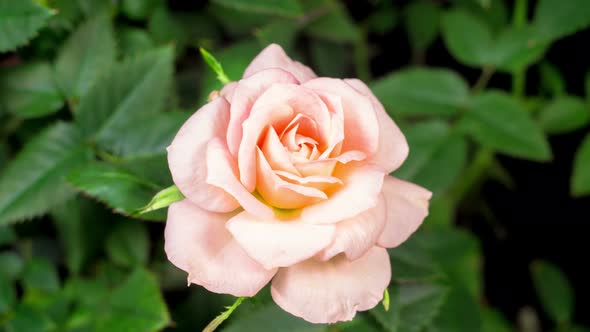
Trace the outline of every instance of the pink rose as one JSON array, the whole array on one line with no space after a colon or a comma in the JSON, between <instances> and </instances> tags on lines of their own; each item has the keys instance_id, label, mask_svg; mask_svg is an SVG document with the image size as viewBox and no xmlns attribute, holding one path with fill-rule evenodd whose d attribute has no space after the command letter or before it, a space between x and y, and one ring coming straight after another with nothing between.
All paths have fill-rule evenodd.
<instances>
[{"instance_id":1,"label":"pink rose","mask_svg":"<svg viewBox=\"0 0 590 332\"><path fill-rule=\"evenodd\" d=\"M319 78L307 67L290 59L279 45L270 45L251 62L240 81L228 84L184 124L168 149L168 162L175 183L187 199L170 205L165 233L165 249L170 262L188 273L188 281L203 286L213 292L252 297L272 279L271 293L275 302L286 311L313 323L330 323L352 319L358 311L369 310L379 303L391 279L390 261L386 250L402 243L417 229L427 215L430 192L416 185L388 176L407 158L408 146L404 136L366 85L357 79Z\"/></svg>"}]
</instances>

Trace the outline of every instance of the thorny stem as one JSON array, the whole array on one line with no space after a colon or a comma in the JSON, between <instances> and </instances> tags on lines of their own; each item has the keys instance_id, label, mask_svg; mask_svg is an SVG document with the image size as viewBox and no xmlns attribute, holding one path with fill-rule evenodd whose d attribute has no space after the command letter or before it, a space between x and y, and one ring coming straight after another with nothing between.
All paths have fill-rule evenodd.
<instances>
[{"instance_id":1,"label":"thorny stem","mask_svg":"<svg viewBox=\"0 0 590 332\"><path fill-rule=\"evenodd\" d=\"M480 76L474 85L472 89L473 93L479 92L485 88L489 82L489 81L495 72L495 68L487 66L482 69L482 72Z\"/></svg>"}]
</instances>

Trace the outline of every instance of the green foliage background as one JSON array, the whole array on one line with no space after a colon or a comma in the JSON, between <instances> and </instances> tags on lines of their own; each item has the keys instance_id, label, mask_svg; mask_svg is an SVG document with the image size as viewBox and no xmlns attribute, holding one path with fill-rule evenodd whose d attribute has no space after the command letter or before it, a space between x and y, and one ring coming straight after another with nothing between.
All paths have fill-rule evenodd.
<instances>
[{"instance_id":1,"label":"green foliage background","mask_svg":"<svg viewBox=\"0 0 590 332\"><path fill-rule=\"evenodd\" d=\"M164 151L181 125L221 84L199 55L199 46L208 49L222 65L230 79L239 79L248 62L268 43L280 43L289 54L326 76L358 77L368 83L407 136L411 149L410 157L394 175L417 183L434 191L431 212L423 227L406 244L390 251L393 270L390 311L380 307L358 315L355 321L328 326L311 325L282 311L272 303L267 289L245 302L220 329L227 331L349 331L434 332L515 331L517 326L487 304L483 291L481 251L478 238L454 224L459 203L470 200L487 177L510 185L510 176L495 159L500 154L538 162L551 162L553 156L547 137L589 127L590 75L585 96L569 95L562 75L544 56L553 43L590 26L589 0L516 0L513 4L499 0L408 1L405 5L393 5L388 1L372 1L373 11L364 21L355 21L342 3L335 0L214 0L187 10L173 10L165 0L0 0L0 331L198 331L234 300L229 296L212 294L195 285L186 288L186 275L167 262L163 249L164 210L153 211L133 219L157 192L172 185ZM590 331L573 322L574 292L562 272L549 262L538 261L530 267L538 298L555 331ZM407 66L376 78L371 77L370 61L382 46L369 43L367 35L383 35L395 29L404 29L413 54ZM471 85L458 71L421 65L431 45L440 39L455 61L482 73ZM590 195L590 132L576 152L570 185L572 196ZM486 88L492 75L505 75L513 79L510 92ZM539 71L541 90L536 96L524 93L528 71ZM176 197L173 191L162 196Z\"/></svg>"}]
</instances>

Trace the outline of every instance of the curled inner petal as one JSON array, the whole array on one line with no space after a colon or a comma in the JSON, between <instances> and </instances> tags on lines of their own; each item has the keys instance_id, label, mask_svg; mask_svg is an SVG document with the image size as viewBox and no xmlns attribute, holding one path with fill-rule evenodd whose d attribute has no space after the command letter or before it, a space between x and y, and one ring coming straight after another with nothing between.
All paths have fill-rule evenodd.
<instances>
[{"instance_id":1,"label":"curled inner petal","mask_svg":"<svg viewBox=\"0 0 590 332\"><path fill-rule=\"evenodd\" d=\"M269 165L260 149L258 149L257 173L258 181L257 190L266 201L275 207L286 209L300 208L309 205L322 199L326 199L327 195L322 191L315 188L289 182L284 180L275 173Z\"/></svg>"}]
</instances>

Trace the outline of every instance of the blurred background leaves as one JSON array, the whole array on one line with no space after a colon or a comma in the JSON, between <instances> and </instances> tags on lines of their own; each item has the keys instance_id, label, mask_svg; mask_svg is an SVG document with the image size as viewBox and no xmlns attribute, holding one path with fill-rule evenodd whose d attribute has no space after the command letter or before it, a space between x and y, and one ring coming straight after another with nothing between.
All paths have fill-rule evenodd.
<instances>
[{"instance_id":1,"label":"blurred background leaves","mask_svg":"<svg viewBox=\"0 0 590 332\"><path fill-rule=\"evenodd\" d=\"M394 332L493 331L587 331L588 318L580 313L590 308L578 285L559 267L564 263L538 251L529 259L524 278L519 272L502 287L531 289L529 297L497 301L494 292L503 272L491 270L495 253L481 227L492 229L495 244L514 236L498 216L504 213L487 200L486 182L517 193L523 181L511 165L516 161L567 165L562 186L574 196L561 209L590 203L590 74L583 80L562 69L569 64L569 57L551 58L547 55L565 40L574 40L580 48L587 41L590 22L590 3L586 0L444 0L389 1L285 0L217 0L198 2L155 0L0 0L0 331L198 331L235 299L229 296L212 294L197 286L186 287L186 275L167 262L163 249L163 224L147 222L165 220L165 209L132 218L155 194L172 185L164 151L183 122L222 86L198 54L200 46L212 52L230 79L237 80L251 59L268 43L279 43L292 57L311 66L319 75L365 79L406 135L412 151L407 161L394 175L425 186L434 192L431 211L423 227L406 243L390 251L393 272L390 311L380 306L348 322L329 326L311 325L282 311L273 304L267 289L243 304L221 328L228 331L386 331ZM565 136L572 151L568 161L552 142ZM541 177L531 190L555 190L538 185L551 180ZM558 229L564 220L552 220L551 229ZM589 65L585 62L574 72L586 72Z\"/></svg>"}]
</instances>

